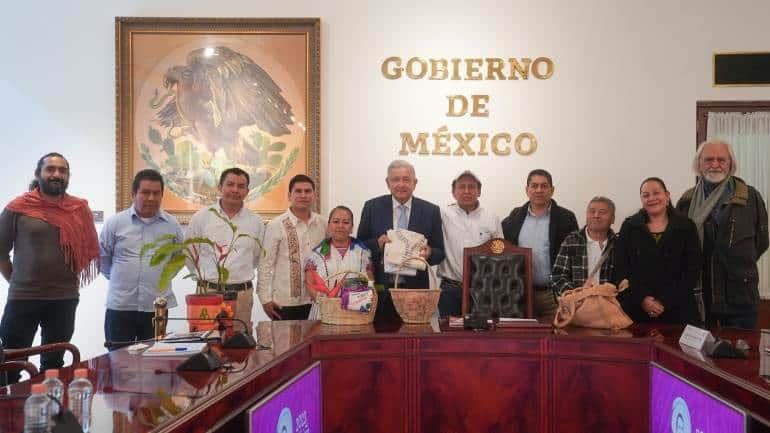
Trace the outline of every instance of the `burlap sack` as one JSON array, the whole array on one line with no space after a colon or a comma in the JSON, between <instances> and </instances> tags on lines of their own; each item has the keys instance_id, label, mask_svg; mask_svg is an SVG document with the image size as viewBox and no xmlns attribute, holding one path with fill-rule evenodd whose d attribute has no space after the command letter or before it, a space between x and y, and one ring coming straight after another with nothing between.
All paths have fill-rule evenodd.
<instances>
[{"instance_id":1,"label":"burlap sack","mask_svg":"<svg viewBox=\"0 0 770 433\"><path fill-rule=\"evenodd\" d=\"M595 286L582 287L565 291L558 299L558 309L553 322L557 328L562 328L568 325L602 329L623 329L629 327L633 322L623 310L617 299L617 294L625 289L628 285L627 280L623 280L617 289L611 282Z\"/></svg>"}]
</instances>

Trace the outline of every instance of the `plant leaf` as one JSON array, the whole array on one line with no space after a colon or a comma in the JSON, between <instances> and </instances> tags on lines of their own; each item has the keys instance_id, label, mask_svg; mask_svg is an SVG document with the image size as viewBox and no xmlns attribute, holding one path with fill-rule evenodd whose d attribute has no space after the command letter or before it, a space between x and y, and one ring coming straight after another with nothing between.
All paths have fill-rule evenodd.
<instances>
[{"instance_id":1,"label":"plant leaf","mask_svg":"<svg viewBox=\"0 0 770 433\"><path fill-rule=\"evenodd\" d=\"M274 167L280 166L281 163L283 158L282 155L278 154L271 154L268 159L267 164Z\"/></svg>"},{"instance_id":2,"label":"plant leaf","mask_svg":"<svg viewBox=\"0 0 770 433\"><path fill-rule=\"evenodd\" d=\"M166 263L161 272L158 284L160 290L165 291L169 286L171 281L176 275L184 266L186 262L186 256L182 254L179 254L174 256Z\"/></svg>"},{"instance_id":3,"label":"plant leaf","mask_svg":"<svg viewBox=\"0 0 770 433\"><path fill-rule=\"evenodd\" d=\"M176 239L176 234L165 234L158 237L152 242L144 244L140 252L140 259L150 250L166 242Z\"/></svg>"},{"instance_id":4,"label":"plant leaf","mask_svg":"<svg viewBox=\"0 0 770 433\"><path fill-rule=\"evenodd\" d=\"M270 151L279 152L283 151L286 147L286 143L281 141L270 144L269 149Z\"/></svg>"},{"instance_id":5,"label":"plant leaf","mask_svg":"<svg viewBox=\"0 0 770 433\"><path fill-rule=\"evenodd\" d=\"M238 229L236 225L228 218L227 218L223 215L216 209L210 206L209 211L210 211L215 214L218 218L225 222L230 228L233 233L235 233Z\"/></svg>"},{"instance_id":6,"label":"plant leaf","mask_svg":"<svg viewBox=\"0 0 770 433\"><path fill-rule=\"evenodd\" d=\"M204 237L192 237L194 238L189 238L184 241L184 247L189 246L193 244L206 244L212 246L210 247L215 247L215 243L208 238Z\"/></svg>"},{"instance_id":7,"label":"plant leaf","mask_svg":"<svg viewBox=\"0 0 770 433\"><path fill-rule=\"evenodd\" d=\"M246 233L241 233L236 236L236 237L233 242L235 245L235 241L243 237L247 237L254 240L257 244L260 250L262 250L262 253L264 253L264 249L262 244L259 238L256 237Z\"/></svg>"},{"instance_id":8,"label":"plant leaf","mask_svg":"<svg viewBox=\"0 0 770 433\"><path fill-rule=\"evenodd\" d=\"M144 244L140 252L140 258L143 258L146 253L153 248L158 244L157 240L156 242L152 242Z\"/></svg>"},{"instance_id":9,"label":"plant leaf","mask_svg":"<svg viewBox=\"0 0 770 433\"><path fill-rule=\"evenodd\" d=\"M221 281L222 283L226 283L229 277L229 271L225 266L219 265L218 266L218 271L221 277Z\"/></svg>"},{"instance_id":10,"label":"plant leaf","mask_svg":"<svg viewBox=\"0 0 770 433\"><path fill-rule=\"evenodd\" d=\"M170 156L174 156L175 152L175 148L173 139L167 138L162 142L163 151L164 150L166 154Z\"/></svg>"},{"instance_id":11,"label":"plant leaf","mask_svg":"<svg viewBox=\"0 0 770 433\"><path fill-rule=\"evenodd\" d=\"M148 136L151 142L157 145L161 145L162 143L162 139L159 131L153 127L149 127Z\"/></svg>"},{"instance_id":12,"label":"plant leaf","mask_svg":"<svg viewBox=\"0 0 770 433\"><path fill-rule=\"evenodd\" d=\"M142 258L150 250L166 242L176 239L176 235L171 233L167 233L167 234L157 237L154 241L146 243L142 247L141 251L139 251L139 257Z\"/></svg>"},{"instance_id":13,"label":"plant leaf","mask_svg":"<svg viewBox=\"0 0 770 433\"><path fill-rule=\"evenodd\" d=\"M168 243L158 248L153 254L150 259L150 266L156 266L163 262L169 255L174 255L185 248L185 243ZM187 256L181 255L183 258Z\"/></svg>"}]
</instances>

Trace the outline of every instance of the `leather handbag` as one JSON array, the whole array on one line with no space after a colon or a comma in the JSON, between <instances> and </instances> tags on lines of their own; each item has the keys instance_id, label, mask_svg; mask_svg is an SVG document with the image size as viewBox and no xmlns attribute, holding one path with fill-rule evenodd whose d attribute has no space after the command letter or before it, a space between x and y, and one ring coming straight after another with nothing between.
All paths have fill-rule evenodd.
<instances>
[{"instance_id":1,"label":"leather handbag","mask_svg":"<svg viewBox=\"0 0 770 433\"><path fill-rule=\"evenodd\" d=\"M558 309L553 322L557 328L562 328L568 325L602 329L623 329L629 327L633 322L623 310L617 298L617 294L629 286L627 280L623 280L618 287L610 283L582 287L565 291L558 299Z\"/></svg>"}]
</instances>

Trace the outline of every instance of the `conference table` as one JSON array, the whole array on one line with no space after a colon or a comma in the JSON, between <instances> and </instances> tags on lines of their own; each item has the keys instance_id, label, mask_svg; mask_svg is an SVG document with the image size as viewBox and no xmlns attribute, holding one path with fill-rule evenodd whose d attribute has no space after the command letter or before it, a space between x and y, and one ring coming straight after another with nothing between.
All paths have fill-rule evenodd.
<instances>
[{"instance_id":1,"label":"conference table","mask_svg":"<svg viewBox=\"0 0 770 433\"><path fill-rule=\"evenodd\" d=\"M259 322L254 332L261 347L253 349L225 349L214 346L228 362L227 368L211 372L176 371L180 358L142 356L120 349L61 370L62 381L69 383L76 367L86 367L95 389L91 432L247 432L246 411L273 390L317 361L321 363L324 432L559 432L649 432L650 366L653 362L748 412L750 432L770 431L770 355L762 355L763 347L770 347L770 333L721 329L719 338L746 340L750 346L747 359L712 359L678 345L683 326L653 326L636 324L625 330L614 331L579 328L509 327L480 331L456 329L436 320L431 324L378 323L361 326L333 326L314 321ZM32 384L43 380L42 375L0 389L0 432L21 432L23 427L23 405Z\"/></svg>"}]
</instances>

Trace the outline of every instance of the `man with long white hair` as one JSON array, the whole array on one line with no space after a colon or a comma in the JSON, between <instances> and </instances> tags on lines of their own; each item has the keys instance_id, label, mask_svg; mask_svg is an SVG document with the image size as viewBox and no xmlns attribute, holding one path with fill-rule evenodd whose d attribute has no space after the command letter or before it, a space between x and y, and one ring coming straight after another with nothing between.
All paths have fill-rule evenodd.
<instances>
[{"instance_id":1,"label":"man with long white hair","mask_svg":"<svg viewBox=\"0 0 770 433\"><path fill-rule=\"evenodd\" d=\"M724 327L734 327L750 329L756 328L759 302L757 261L768 248L768 213L763 199L757 190L736 176L737 164L731 145L721 140L708 140L699 145L693 161L693 169L698 177L696 186L686 191L677 204L677 209L687 214L697 226L704 256L704 267L701 276L702 304L701 318L709 325L718 324Z\"/></svg>"}]
</instances>

